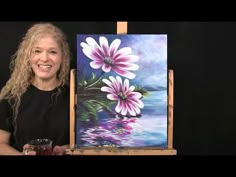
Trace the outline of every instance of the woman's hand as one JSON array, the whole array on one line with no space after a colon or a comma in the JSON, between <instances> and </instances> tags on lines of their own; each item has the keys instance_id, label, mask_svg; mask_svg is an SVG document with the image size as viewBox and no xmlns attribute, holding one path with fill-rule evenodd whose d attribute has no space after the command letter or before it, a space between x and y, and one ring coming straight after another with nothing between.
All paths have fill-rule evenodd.
<instances>
[{"instance_id":1,"label":"woman's hand","mask_svg":"<svg viewBox=\"0 0 236 177\"><path fill-rule=\"evenodd\" d=\"M69 145L65 145L61 146L56 145L53 149L52 155L65 155L67 147L68 149L69 147Z\"/></svg>"},{"instance_id":2,"label":"woman's hand","mask_svg":"<svg viewBox=\"0 0 236 177\"><path fill-rule=\"evenodd\" d=\"M34 151L31 149L29 144L25 144L23 147L23 151L22 154L25 155L36 155L36 151Z\"/></svg>"},{"instance_id":3,"label":"woman's hand","mask_svg":"<svg viewBox=\"0 0 236 177\"><path fill-rule=\"evenodd\" d=\"M70 145L66 145L60 146L56 145L53 149L52 155L65 155L66 151L66 150L69 146ZM23 147L23 150L22 154L25 155L36 155L36 151L34 151L31 149L29 144L25 144Z\"/></svg>"}]
</instances>

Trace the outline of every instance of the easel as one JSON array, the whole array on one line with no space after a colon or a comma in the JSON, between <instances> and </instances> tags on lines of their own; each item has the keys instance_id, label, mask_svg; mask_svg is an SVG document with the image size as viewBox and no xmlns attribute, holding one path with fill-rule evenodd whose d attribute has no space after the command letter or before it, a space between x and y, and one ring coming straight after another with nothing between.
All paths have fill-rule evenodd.
<instances>
[{"instance_id":1,"label":"easel","mask_svg":"<svg viewBox=\"0 0 236 177\"><path fill-rule=\"evenodd\" d=\"M147 148L143 149L137 148L127 148L121 149L113 147L107 148L83 148L77 149L75 146L75 107L77 96L75 93L76 88L75 81L75 69L72 69L70 75L70 149L67 150L67 154L70 155L176 155L177 151L173 148L173 117L174 95L174 74L173 70L168 70L168 77L169 75L168 86L168 128L167 132L168 136L168 147L165 149L161 149ZM127 34L127 22L117 22L117 34Z\"/></svg>"}]
</instances>

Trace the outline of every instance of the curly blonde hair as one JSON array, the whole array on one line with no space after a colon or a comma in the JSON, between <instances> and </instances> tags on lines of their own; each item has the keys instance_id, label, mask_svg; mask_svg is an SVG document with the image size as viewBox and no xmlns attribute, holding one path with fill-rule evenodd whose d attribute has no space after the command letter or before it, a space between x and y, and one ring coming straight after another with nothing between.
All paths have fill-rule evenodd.
<instances>
[{"instance_id":1,"label":"curly blonde hair","mask_svg":"<svg viewBox=\"0 0 236 177\"><path fill-rule=\"evenodd\" d=\"M30 64L30 59L33 53L32 49L35 42L44 35L49 35L55 38L61 48L62 54L62 62L59 70L57 73L57 78L59 81L60 86L64 86L64 85L68 84L69 71L70 65L70 55L69 46L65 35L59 28L54 25L50 23L38 23L30 27L25 35L22 40L17 50L11 59L10 66L11 75L5 86L2 89L0 95L0 100L5 99L12 105L14 119L16 119L21 101L22 96L26 91L32 80L34 76ZM60 92L60 90L57 91Z\"/></svg>"}]
</instances>

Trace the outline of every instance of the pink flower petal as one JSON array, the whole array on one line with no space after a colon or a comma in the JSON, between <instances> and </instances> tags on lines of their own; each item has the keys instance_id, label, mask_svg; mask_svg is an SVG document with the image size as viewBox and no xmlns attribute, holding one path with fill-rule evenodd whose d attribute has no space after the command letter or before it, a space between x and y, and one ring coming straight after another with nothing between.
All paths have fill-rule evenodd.
<instances>
[{"instance_id":1,"label":"pink flower petal","mask_svg":"<svg viewBox=\"0 0 236 177\"><path fill-rule=\"evenodd\" d=\"M137 107L133 106L134 111L138 114L137 115L141 113L140 109Z\"/></svg>"},{"instance_id":2,"label":"pink flower petal","mask_svg":"<svg viewBox=\"0 0 236 177\"><path fill-rule=\"evenodd\" d=\"M134 105L134 102L129 99L130 100L127 100L128 103L137 114L140 114L141 112L139 108L135 103Z\"/></svg>"},{"instance_id":3,"label":"pink flower petal","mask_svg":"<svg viewBox=\"0 0 236 177\"><path fill-rule=\"evenodd\" d=\"M140 99L142 96L142 94L138 92L129 92L128 96L129 98Z\"/></svg>"},{"instance_id":4,"label":"pink flower petal","mask_svg":"<svg viewBox=\"0 0 236 177\"><path fill-rule=\"evenodd\" d=\"M109 47L108 42L106 38L102 36L102 37L99 38L100 44L101 47L104 53L105 57L108 56L109 56L108 50L109 52Z\"/></svg>"},{"instance_id":5,"label":"pink flower petal","mask_svg":"<svg viewBox=\"0 0 236 177\"><path fill-rule=\"evenodd\" d=\"M90 66L95 69L101 68L100 67L104 64L102 62L98 61L92 61L94 62L90 62Z\"/></svg>"},{"instance_id":6,"label":"pink flower petal","mask_svg":"<svg viewBox=\"0 0 236 177\"><path fill-rule=\"evenodd\" d=\"M122 106L121 114L124 115L128 114L127 113L127 109L128 111L126 103L122 101L121 100Z\"/></svg>"},{"instance_id":7,"label":"pink flower petal","mask_svg":"<svg viewBox=\"0 0 236 177\"><path fill-rule=\"evenodd\" d=\"M117 56L118 57L113 57L114 61L119 62L128 62L132 63L133 62L137 62L139 58L139 56L135 55L128 55L124 56L120 55L119 57Z\"/></svg>"},{"instance_id":8,"label":"pink flower petal","mask_svg":"<svg viewBox=\"0 0 236 177\"><path fill-rule=\"evenodd\" d=\"M121 56L125 56L131 54L132 51L130 47L125 47L120 49L115 53L114 58L117 58Z\"/></svg>"},{"instance_id":9,"label":"pink flower petal","mask_svg":"<svg viewBox=\"0 0 236 177\"><path fill-rule=\"evenodd\" d=\"M102 88L101 86L101 91L111 93L115 94L114 93L114 89L113 89L109 87L103 86Z\"/></svg>"},{"instance_id":10,"label":"pink flower petal","mask_svg":"<svg viewBox=\"0 0 236 177\"><path fill-rule=\"evenodd\" d=\"M107 64L105 64L102 66L102 70L105 72L110 72L111 68L111 66Z\"/></svg>"},{"instance_id":11,"label":"pink flower petal","mask_svg":"<svg viewBox=\"0 0 236 177\"><path fill-rule=\"evenodd\" d=\"M131 98L129 98L129 101L132 102L133 105L135 105L140 108L143 108L144 106L143 102L137 99Z\"/></svg>"},{"instance_id":12,"label":"pink flower petal","mask_svg":"<svg viewBox=\"0 0 236 177\"><path fill-rule=\"evenodd\" d=\"M102 52L100 47L93 38L90 37L85 40L89 43L87 44L83 42L80 44L83 48L83 51L85 55L91 59L96 60L103 60L104 57L103 52Z\"/></svg>"},{"instance_id":13,"label":"pink flower petal","mask_svg":"<svg viewBox=\"0 0 236 177\"><path fill-rule=\"evenodd\" d=\"M111 44L109 50L109 56L113 58L114 55L119 47L121 43L121 40L119 39L115 39Z\"/></svg>"},{"instance_id":14,"label":"pink flower petal","mask_svg":"<svg viewBox=\"0 0 236 177\"><path fill-rule=\"evenodd\" d=\"M108 94L107 97L109 100L118 100L118 97L116 95L112 94Z\"/></svg>"},{"instance_id":15,"label":"pink flower petal","mask_svg":"<svg viewBox=\"0 0 236 177\"><path fill-rule=\"evenodd\" d=\"M93 50L88 50L84 49L82 50L85 55L89 58L93 60L99 61L103 61L103 58L102 58L98 55L96 53L95 54Z\"/></svg>"},{"instance_id":16,"label":"pink flower petal","mask_svg":"<svg viewBox=\"0 0 236 177\"><path fill-rule=\"evenodd\" d=\"M109 76L109 78L112 82L112 85L115 90L116 90L117 94L120 92L120 85L123 85L119 83L119 80L116 80L113 76ZM118 75L118 77L119 77L119 76Z\"/></svg>"},{"instance_id":17,"label":"pink flower petal","mask_svg":"<svg viewBox=\"0 0 236 177\"><path fill-rule=\"evenodd\" d=\"M136 112L134 110L132 105L127 102L126 106L127 104L127 109L130 115L135 116L136 114Z\"/></svg>"},{"instance_id":18,"label":"pink flower petal","mask_svg":"<svg viewBox=\"0 0 236 177\"><path fill-rule=\"evenodd\" d=\"M127 63L121 62L116 62L115 65L115 67L119 68L123 70L133 70L134 71L139 69L139 66L137 64L129 63L125 62Z\"/></svg>"},{"instance_id":19,"label":"pink flower petal","mask_svg":"<svg viewBox=\"0 0 236 177\"><path fill-rule=\"evenodd\" d=\"M133 79L137 76L135 74L128 71L123 70L117 67L113 67L113 69L116 73L129 79Z\"/></svg>"},{"instance_id":20,"label":"pink flower petal","mask_svg":"<svg viewBox=\"0 0 236 177\"><path fill-rule=\"evenodd\" d=\"M120 113L121 109L122 111L121 101L119 100L117 105L115 109L116 112L119 113Z\"/></svg>"},{"instance_id":21,"label":"pink flower petal","mask_svg":"<svg viewBox=\"0 0 236 177\"><path fill-rule=\"evenodd\" d=\"M126 93L129 88L129 81L130 80L126 79L124 81L123 89L123 93Z\"/></svg>"}]
</instances>

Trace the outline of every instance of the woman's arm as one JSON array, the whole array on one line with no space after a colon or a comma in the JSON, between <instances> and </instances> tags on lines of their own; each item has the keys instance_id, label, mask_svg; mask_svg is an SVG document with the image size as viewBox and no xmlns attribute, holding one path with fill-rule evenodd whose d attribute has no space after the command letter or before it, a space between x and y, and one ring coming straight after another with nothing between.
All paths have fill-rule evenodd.
<instances>
[{"instance_id":1,"label":"woman's arm","mask_svg":"<svg viewBox=\"0 0 236 177\"><path fill-rule=\"evenodd\" d=\"M23 155L23 153L18 151L9 145L10 135L10 133L6 131L0 129L0 155Z\"/></svg>"}]
</instances>

